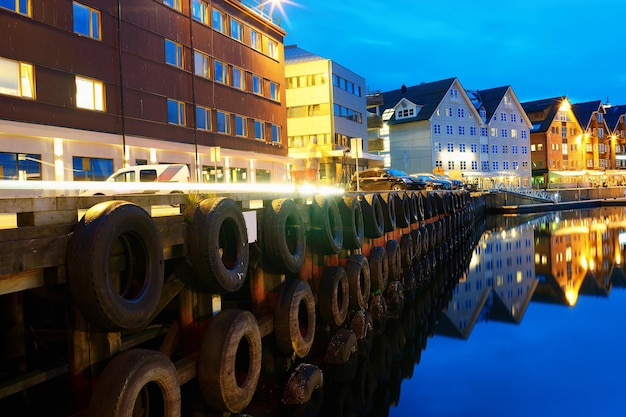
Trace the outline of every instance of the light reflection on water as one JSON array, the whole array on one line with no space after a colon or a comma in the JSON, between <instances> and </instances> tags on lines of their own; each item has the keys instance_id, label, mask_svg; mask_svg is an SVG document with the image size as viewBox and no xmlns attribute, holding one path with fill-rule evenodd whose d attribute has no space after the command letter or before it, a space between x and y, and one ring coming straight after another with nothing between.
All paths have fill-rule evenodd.
<instances>
[{"instance_id":1,"label":"light reflection on water","mask_svg":"<svg viewBox=\"0 0 626 417\"><path fill-rule=\"evenodd\" d=\"M453 297L438 317L434 333L414 370L412 377L402 382L400 399L388 412L393 416L578 416L623 416L626 409L623 397L626 368L626 326L623 320L626 310L626 280L623 268L623 260L626 241L626 216L624 208L603 208L597 210L562 212L528 218L499 218L482 237L474 252L468 272L453 292Z\"/></svg>"}]
</instances>

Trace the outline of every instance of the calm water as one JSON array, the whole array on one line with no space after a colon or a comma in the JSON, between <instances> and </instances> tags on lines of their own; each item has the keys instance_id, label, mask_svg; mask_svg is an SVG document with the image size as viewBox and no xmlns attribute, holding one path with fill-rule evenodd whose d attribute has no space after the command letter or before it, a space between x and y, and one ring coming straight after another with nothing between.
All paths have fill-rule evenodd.
<instances>
[{"instance_id":1,"label":"calm water","mask_svg":"<svg viewBox=\"0 0 626 417\"><path fill-rule=\"evenodd\" d=\"M500 218L496 227L485 232L474 252L469 270L456 287L451 300L440 314L412 375L402 381L399 395L389 409L390 416L508 416L590 416L609 417L626 416L626 282L623 265L626 242L626 216L624 207L586 211L561 212L530 218Z\"/></svg>"}]
</instances>

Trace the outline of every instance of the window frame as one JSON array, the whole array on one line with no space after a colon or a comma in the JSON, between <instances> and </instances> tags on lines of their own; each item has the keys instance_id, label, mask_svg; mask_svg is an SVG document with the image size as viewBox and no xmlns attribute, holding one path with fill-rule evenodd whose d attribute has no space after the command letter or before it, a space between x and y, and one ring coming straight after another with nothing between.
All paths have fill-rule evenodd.
<instances>
[{"instance_id":1,"label":"window frame","mask_svg":"<svg viewBox=\"0 0 626 417\"><path fill-rule=\"evenodd\" d=\"M215 30L225 35L229 36L228 29L228 15L223 12L219 9L213 8L211 12L211 27Z\"/></svg>"},{"instance_id":2,"label":"window frame","mask_svg":"<svg viewBox=\"0 0 626 417\"><path fill-rule=\"evenodd\" d=\"M182 69L184 69L184 50L183 45L175 41L168 38L164 38L165 59L165 63L172 66ZM173 52L174 54L174 62L171 61L172 56L169 55Z\"/></svg>"},{"instance_id":3,"label":"window frame","mask_svg":"<svg viewBox=\"0 0 626 417\"><path fill-rule=\"evenodd\" d=\"M242 137L246 137L248 136L247 127L247 117L237 114L234 115L235 132L234 130L235 136Z\"/></svg>"},{"instance_id":4,"label":"window frame","mask_svg":"<svg viewBox=\"0 0 626 417\"><path fill-rule=\"evenodd\" d=\"M0 6L0 8L11 11L24 16L31 17L32 17L32 7L31 0L16 0L14 2L14 8L9 8L2 6ZM22 4L24 1L26 2L25 6L26 10L22 10Z\"/></svg>"},{"instance_id":5,"label":"window frame","mask_svg":"<svg viewBox=\"0 0 626 417\"><path fill-rule=\"evenodd\" d=\"M171 8L180 12L182 11L182 1L180 0L163 0L163 4L164 4Z\"/></svg>"},{"instance_id":6,"label":"window frame","mask_svg":"<svg viewBox=\"0 0 626 417\"><path fill-rule=\"evenodd\" d=\"M0 65L15 67L15 74L9 74L6 70L0 73L0 95L15 97L26 99L35 100L36 98L36 88L34 66L31 64L2 57L0 57ZM2 78L6 76L7 82L6 87L3 87ZM25 93L25 91L29 91L30 95ZM12 75L14 78L8 78ZM26 72L27 76L23 77ZM14 81L9 84L10 81Z\"/></svg>"},{"instance_id":7,"label":"window frame","mask_svg":"<svg viewBox=\"0 0 626 417\"><path fill-rule=\"evenodd\" d=\"M167 99L168 120L168 124L179 126L186 126L186 107L184 102L171 98ZM177 121L173 121L172 117L173 113L171 113L173 103L176 105L176 117Z\"/></svg>"},{"instance_id":8,"label":"window frame","mask_svg":"<svg viewBox=\"0 0 626 417\"><path fill-rule=\"evenodd\" d=\"M192 19L205 25L208 26L210 25L210 7L206 1L202 0L192 0L191 5L191 11Z\"/></svg>"},{"instance_id":9,"label":"window frame","mask_svg":"<svg viewBox=\"0 0 626 417\"><path fill-rule=\"evenodd\" d=\"M78 75L75 75L75 82L76 92L75 96L76 102L76 108L81 109L103 112L106 112L106 94L104 82L91 78ZM85 102L84 98L79 99L79 94L82 95L88 93L80 87L79 83L89 83L91 86L90 98L91 106L78 105ZM98 101L101 104L98 106Z\"/></svg>"},{"instance_id":10,"label":"window frame","mask_svg":"<svg viewBox=\"0 0 626 417\"><path fill-rule=\"evenodd\" d=\"M221 110L217 110L215 120L215 132L222 134L231 134L231 128L230 124L231 114L227 112Z\"/></svg>"},{"instance_id":11,"label":"window frame","mask_svg":"<svg viewBox=\"0 0 626 417\"><path fill-rule=\"evenodd\" d=\"M194 75L207 79L211 79L211 57L208 55L198 50L194 50ZM201 72L197 70L199 69L198 65L200 61L202 64Z\"/></svg>"},{"instance_id":12,"label":"window frame","mask_svg":"<svg viewBox=\"0 0 626 417\"><path fill-rule=\"evenodd\" d=\"M214 81L223 84L228 85L229 81L229 73L228 68L229 70L228 64L222 61L213 58ZM218 65L221 69L221 72L218 72Z\"/></svg>"},{"instance_id":13,"label":"window frame","mask_svg":"<svg viewBox=\"0 0 626 417\"><path fill-rule=\"evenodd\" d=\"M101 13L99 10L76 1L73 1L72 15L73 23L73 29L76 34L100 41L102 40L101 25ZM86 9L88 16L88 26L87 31L80 31L77 29L76 10L77 7L82 9ZM94 14L97 24L95 30L98 33L94 33Z\"/></svg>"},{"instance_id":14,"label":"window frame","mask_svg":"<svg viewBox=\"0 0 626 417\"><path fill-rule=\"evenodd\" d=\"M200 105L196 105L196 129L206 131L211 131L212 113L211 109ZM202 124L199 122L202 120Z\"/></svg>"}]
</instances>

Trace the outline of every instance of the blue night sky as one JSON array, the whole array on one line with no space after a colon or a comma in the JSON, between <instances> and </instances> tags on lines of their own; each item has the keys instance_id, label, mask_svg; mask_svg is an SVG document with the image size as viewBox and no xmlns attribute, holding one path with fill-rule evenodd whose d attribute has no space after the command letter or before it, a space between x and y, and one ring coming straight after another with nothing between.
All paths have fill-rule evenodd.
<instances>
[{"instance_id":1,"label":"blue night sky","mask_svg":"<svg viewBox=\"0 0 626 417\"><path fill-rule=\"evenodd\" d=\"M624 52L623 19L626 8L622 0L606 0L597 4L587 0L530 0L523 2L507 2L492 0L452 0L428 2L353 0L283 0L282 8L285 13L275 12L281 19L281 25L287 32L284 45L296 44L306 50L332 60L365 78L369 91L398 89L403 83L409 86L456 76L465 89L483 89L511 85L521 102L566 95L574 103L609 99L613 105L626 104L626 56Z\"/></svg>"},{"instance_id":2,"label":"blue night sky","mask_svg":"<svg viewBox=\"0 0 626 417\"><path fill-rule=\"evenodd\" d=\"M491 322L477 322L467 341L435 335L430 339L412 378L402 381L400 401L397 407L391 407L390 416L448 417L452 416L511 417L552 417L557 416L580 417L598 416L607 417L621 417L625 415L624 383L626 376L626 356L623 348L626 344L623 319L626 313L626 290L614 289L607 298L580 296L574 308L531 302L520 325Z\"/></svg>"}]
</instances>

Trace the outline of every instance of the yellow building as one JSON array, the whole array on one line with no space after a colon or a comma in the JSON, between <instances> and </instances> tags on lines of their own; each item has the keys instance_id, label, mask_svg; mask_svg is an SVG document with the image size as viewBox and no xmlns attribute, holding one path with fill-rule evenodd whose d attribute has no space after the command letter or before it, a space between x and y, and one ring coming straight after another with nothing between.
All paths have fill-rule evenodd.
<instances>
[{"instance_id":1,"label":"yellow building","mask_svg":"<svg viewBox=\"0 0 626 417\"><path fill-rule=\"evenodd\" d=\"M296 182L319 182L327 184L347 183L355 168L355 156L362 168L377 162L380 159L367 153L367 129L365 79L331 60L319 56L292 45L285 47L285 64L287 121L289 156L293 159L292 176ZM363 145L363 155L357 154L356 149L350 149L357 142Z\"/></svg>"}]
</instances>

